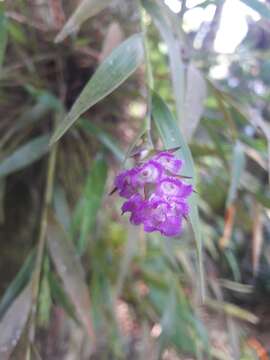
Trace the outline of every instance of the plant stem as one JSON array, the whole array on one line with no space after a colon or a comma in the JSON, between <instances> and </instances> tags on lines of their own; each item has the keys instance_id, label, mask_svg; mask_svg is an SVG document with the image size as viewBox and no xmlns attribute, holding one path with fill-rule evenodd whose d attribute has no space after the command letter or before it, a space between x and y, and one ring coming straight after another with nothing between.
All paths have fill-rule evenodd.
<instances>
[{"instance_id":1,"label":"plant stem","mask_svg":"<svg viewBox=\"0 0 270 360\"><path fill-rule=\"evenodd\" d=\"M36 260L35 268L33 276L32 289L32 312L30 318L30 331L29 335L30 339L30 343L34 343L35 333L35 316L36 312L40 281L43 260L46 241L47 220L48 210L50 206L52 199L53 188L55 171L56 157L57 145L55 144L52 148L49 155L47 171L46 188L45 186L44 202L41 215L40 227L38 240Z\"/></svg>"},{"instance_id":2,"label":"plant stem","mask_svg":"<svg viewBox=\"0 0 270 360\"><path fill-rule=\"evenodd\" d=\"M145 128L147 133L147 139L149 143L149 145L153 146L151 135L151 118L152 100L152 96L151 92L152 92L154 86L154 82L150 57L150 53L147 38L146 16L146 12L141 4L140 5L140 13L141 27L143 35L144 52L145 56L145 61L146 68L145 70L146 74L147 102L147 107L146 124Z\"/></svg>"}]
</instances>

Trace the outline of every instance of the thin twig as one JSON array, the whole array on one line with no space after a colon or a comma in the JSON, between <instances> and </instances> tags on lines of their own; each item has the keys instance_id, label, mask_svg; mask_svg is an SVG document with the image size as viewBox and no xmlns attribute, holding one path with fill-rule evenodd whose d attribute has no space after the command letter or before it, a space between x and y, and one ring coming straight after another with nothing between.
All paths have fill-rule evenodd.
<instances>
[{"instance_id":1,"label":"thin twig","mask_svg":"<svg viewBox=\"0 0 270 360\"><path fill-rule=\"evenodd\" d=\"M151 63L149 49L147 39L147 33L146 22L145 17L146 19L146 13L142 5L140 7L140 13L141 27L143 35L144 53L145 57L146 73L146 77L147 101L147 105L146 126L147 138L150 145L152 146L151 129L151 122L152 102L152 96L151 92L152 92L154 86L154 82Z\"/></svg>"},{"instance_id":2,"label":"thin twig","mask_svg":"<svg viewBox=\"0 0 270 360\"><path fill-rule=\"evenodd\" d=\"M23 15L16 12L10 11L5 12L5 14L8 18L9 18L22 24L26 24L41 31L46 32L48 31L48 29L45 25L40 22L39 22L32 20L31 20Z\"/></svg>"}]
</instances>

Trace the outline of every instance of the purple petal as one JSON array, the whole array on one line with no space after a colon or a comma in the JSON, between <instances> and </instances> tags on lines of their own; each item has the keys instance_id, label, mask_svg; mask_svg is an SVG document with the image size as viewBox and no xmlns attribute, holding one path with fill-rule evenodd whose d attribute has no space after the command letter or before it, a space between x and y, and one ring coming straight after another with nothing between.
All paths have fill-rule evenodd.
<instances>
[{"instance_id":1,"label":"purple petal","mask_svg":"<svg viewBox=\"0 0 270 360\"><path fill-rule=\"evenodd\" d=\"M166 219L168 220L162 225L160 229L161 233L165 236L172 237L180 235L180 234L182 230L182 221L181 217L174 216L170 216Z\"/></svg>"},{"instance_id":2,"label":"purple petal","mask_svg":"<svg viewBox=\"0 0 270 360\"><path fill-rule=\"evenodd\" d=\"M158 201L152 202L148 201L148 211L144 221L144 227L145 231L149 231L148 232L157 230L160 231L160 229L165 222L166 224L167 218L167 213L170 209L170 205L162 200Z\"/></svg>"},{"instance_id":3,"label":"purple petal","mask_svg":"<svg viewBox=\"0 0 270 360\"><path fill-rule=\"evenodd\" d=\"M140 194L135 194L128 200L122 205L122 213L129 212L131 212L130 221L132 223L136 225L138 225L142 223L145 218L146 214L147 204L145 200L143 200Z\"/></svg>"},{"instance_id":4,"label":"purple petal","mask_svg":"<svg viewBox=\"0 0 270 360\"><path fill-rule=\"evenodd\" d=\"M115 179L115 185L119 192L119 195L126 198L129 198L137 192L137 190L133 183L132 179L136 176L137 171L135 167L134 169L124 171L119 174Z\"/></svg>"},{"instance_id":5,"label":"purple petal","mask_svg":"<svg viewBox=\"0 0 270 360\"><path fill-rule=\"evenodd\" d=\"M189 213L189 205L184 201L177 201L180 200L176 198L174 203L173 204L174 210L176 215L183 217L181 216L187 217Z\"/></svg>"},{"instance_id":6,"label":"purple petal","mask_svg":"<svg viewBox=\"0 0 270 360\"><path fill-rule=\"evenodd\" d=\"M159 196L163 196L164 198L169 200L170 197L181 197L185 198L189 196L192 192L193 187L189 184L187 184L180 180L172 177L167 177L160 181L158 185L157 191L156 191Z\"/></svg>"},{"instance_id":7,"label":"purple petal","mask_svg":"<svg viewBox=\"0 0 270 360\"><path fill-rule=\"evenodd\" d=\"M179 159L176 158L172 153L168 152L162 152L160 153L154 157L155 162L156 161L163 166L163 168L169 172L174 175L178 175L183 165L183 161Z\"/></svg>"}]
</instances>

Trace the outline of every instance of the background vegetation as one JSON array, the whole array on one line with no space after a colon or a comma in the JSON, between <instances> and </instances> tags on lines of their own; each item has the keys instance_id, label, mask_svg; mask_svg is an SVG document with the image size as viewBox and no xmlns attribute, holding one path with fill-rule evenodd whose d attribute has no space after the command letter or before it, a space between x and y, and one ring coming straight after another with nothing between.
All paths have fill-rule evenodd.
<instances>
[{"instance_id":1,"label":"background vegetation","mask_svg":"<svg viewBox=\"0 0 270 360\"><path fill-rule=\"evenodd\" d=\"M1 267L0 278L0 359L227 359L268 359L270 346L269 280L270 266L270 203L269 180L270 175L269 74L269 33L270 7L267 1L241 0L257 13L259 21L249 20L247 34L234 53L221 55L215 49L215 41L227 0L182 1L177 15L161 0L126 1L120 0L47 0L7 0L0 2L0 206ZM141 148L151 148L153 144L158 149L182 146L176 154L186 162L183 172L197 188L191 199L191 212L182 236L175 239L164 238L157 234L147 234L129 224L128 219L120 214L121 200L115 195L109 196L115 175L124 167L132 163L132 154ZM206 10L211 5L213 10L211 20L202 22L196 30L188 28L187 21L191 9ZM213 76L220 66L226 67L227 76Z\"/></svg>"}]
</instances>

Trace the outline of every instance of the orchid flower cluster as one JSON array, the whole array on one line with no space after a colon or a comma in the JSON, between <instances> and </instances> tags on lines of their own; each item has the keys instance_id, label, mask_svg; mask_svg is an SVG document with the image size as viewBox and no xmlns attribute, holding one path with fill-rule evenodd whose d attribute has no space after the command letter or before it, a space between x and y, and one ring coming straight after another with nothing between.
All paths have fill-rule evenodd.
<instances>
[{"instance_id":1,"label":"orchid flower cluster","mask_svg":"<svg viewBox=\"0 0 270 360\"><path fill-rule=\"evenodd\" d=\"M171 150L157 153L149 159L128 170L121 172L115 179L115 188L121 197L127 199L122 206L122 213L130 212L130 222L135 225L143 224L145 232L149 232L158 231L165 236L172 237L179 235L182 230L183 219L188 217L189 209L187 199L191 194L193 190L192 185L185 183L179 173L183 165L183 161L176 158Z\"/></svg>"}]
</instances>

